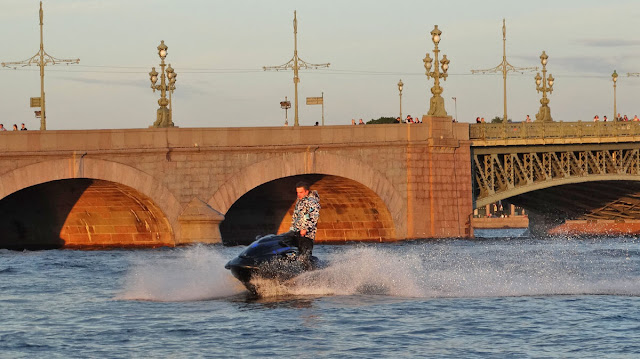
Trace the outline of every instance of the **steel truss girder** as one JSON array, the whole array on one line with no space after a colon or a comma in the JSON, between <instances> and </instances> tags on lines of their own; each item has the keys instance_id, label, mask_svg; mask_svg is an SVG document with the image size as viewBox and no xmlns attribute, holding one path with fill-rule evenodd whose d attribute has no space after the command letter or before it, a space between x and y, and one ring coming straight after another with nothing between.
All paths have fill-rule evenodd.
<instances>
[{"instance_id":1,"label":"steel truss girder","mask_svg":"<svg viewBox=\"0 0 640 359\"><path fill-rule=\"evenodd\" d=\"M623 177L640 176L640 148L637 144L633 147L626 144L620 144L617 149L613 147L587 146L583 149L570 146L547 146L547 151L540 150L546 146L533 146L529 148L521 146L513 148L513 152L505 151L504 147L497 150L485 149L473 149L473 172L474 188L476 188L475 199L477 205L484 205L487 198L502 199L513 195L528 192L525 187L529 187L533 190L558 185L563 182L570 183L592 181L596 175L598 180L619 179Z\"/></svg>"}]
</instances>

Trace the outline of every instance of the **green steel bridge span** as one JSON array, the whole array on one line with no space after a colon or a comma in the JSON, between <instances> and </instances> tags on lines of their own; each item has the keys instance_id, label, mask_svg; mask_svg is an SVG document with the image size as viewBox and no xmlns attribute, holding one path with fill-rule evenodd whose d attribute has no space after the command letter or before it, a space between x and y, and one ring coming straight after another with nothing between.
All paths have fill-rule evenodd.
<instances>
[{"instance_id":1,"label":"green steel bridge span","mask_svg":"<svg viewBox=\"0 0 640 359\"><path fill-rule=\"evenodd\" d=\"M470 124L474 207L478 208L505 199L538 207L544 202L547 207L559 207L577 217L588 219L640 219L640 122L574 122L483 124ZM546 198L537 200L531 193L540 189Z\"/></svg>"}]
</instances>

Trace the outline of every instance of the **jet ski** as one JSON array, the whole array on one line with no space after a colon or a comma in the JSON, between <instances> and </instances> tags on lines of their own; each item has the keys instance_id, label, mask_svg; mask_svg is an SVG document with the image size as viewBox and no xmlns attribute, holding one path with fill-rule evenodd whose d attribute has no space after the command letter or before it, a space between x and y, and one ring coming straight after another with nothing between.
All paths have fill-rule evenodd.
<instances>
[{"instance_id":1,"label":"jet ski","mask_svg":"<svg viewBox=\"0 0 640 359\"><path fill-rule=\"evenodd\" d=\"M314 256L304 259L300 257L298 248L294 245L296 236L300 236L299 232L290 231L279 235L271 234L258 238L236 257L229 261L225 266L253 295L258 295L258 290L252 282L255 278L272 279L282 283L308 271L327 266Z\"/></svg>"}]
</instances>

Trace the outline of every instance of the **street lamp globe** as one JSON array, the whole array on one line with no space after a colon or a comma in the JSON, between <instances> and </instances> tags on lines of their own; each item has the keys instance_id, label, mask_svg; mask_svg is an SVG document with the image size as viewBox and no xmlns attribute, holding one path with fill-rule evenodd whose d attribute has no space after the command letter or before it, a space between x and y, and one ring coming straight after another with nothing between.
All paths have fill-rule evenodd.
<instances>
[{"instance_id":1,"label":"street lamp globe","mask_svg":"<svg viewBox=\"0 0 640 359\"><path fill-rule=\"evenodd\" d=\"M172 79L174 74L174 70L171 66L171 64L168 64L168 66L166 70L167 72L167 76L170 80Z\"/></svg>"},{"instance_id":2,"label":"street lamp globe","mask_svg":"<svg viewBox=\"0 0 640 359\"><path fill-rule=\"evenodd\" d=\"M447 59L446 55L443 55L443 57L441 61L441 65L444 73L446 73L448 69L450 61Z\"/></svg>"},{"instance_id":3,"label":"street lamp globe","mask_svg":"<svg viewBox=\"0 0 640 359\"><path fill-rule=\"evenodd\" d=\"M541 64L544 66L546 66L548 60L548 56L546 55L545 51L543 51L540 57L541 61Z\"/></svg>"},{"instance_id":4,"label":"street lamp globe","mask_svg":"<svg viewBox=\"0 0 640 359\"><path fill-rule=\"evenodd\" d=\"M398 88L401 93L403 89L403 85L404 85L401 79L398 83Z\"/></svg>"},{"instance_id":5,"label":"street lamp globe","mask_svg":"<svg viewBox=\"0 0 640 359\"><path fill-rule=\"evenodd\" d=\"M613 82L616 83L618 78L618 75L615 69L612 75L611 74Z\"/></svg>"},{"instance_id":6,"label":"street lamp globe","mask_svg":"<svg viewBox=\"0 0 640 359\"><path fill-rule=\"evenodd\" d=\"M167 54L168 47L164 44L164 40L161 40L161 44L157 47L159 56L163 61L166 58Z\"/></svg>"},{"instance_id":7,"label":"street lamp globe","mask_svg":"<svg viewBox=\"0 0 640 359\"><path fill-rule=\"evenodd\" d=\"M169 80L169 82L171 86L170 90L174 90L173 85L175 84L177 76L177 74L170 64L169 64L166 71L167 71L167 76Z\"/></svg>"},{"instance_id":8,"label":"street lamp globe","mask_svg":"<svg viewBox=\"0 0 640 359\"><path fill-rule=\"evenodd\" d=\"M426 73L428 76L432 66L432 60L429 53L427 53L425 58L423 60L424 64L425 62Z\"/></svg>"},{"instance_id":9,"label":"street lamp globe","mask_svg":"<svg viewBox=\"0 0 640 359\"><path fill-rule=\"evenodd\" d=\"M432 39L432 40L436 45L439 44L441 37L441 33L443 33L439 30L437 25L435 25L434 30L431 31Z\"/></svg>"},{"instance_id":10,"label":"street lamp globe","mask_svg":"<svg viewBox=\"0 0 640 359\"><path fill-rule=\"evenodd\" d=\"M150 80L152 84L152 88L154 88L154 92L155 92L155 88L154 87L158 79L158 73L155 69L155 67L152 67L152 71L149 73L150 77Z\"/></svg>"},{"instance_id":11,"label":"street lamp globe","mask_svg":"<svg viewBox=\"0 0 640 359\"><path fill-rule=\"evenodd\" d=\"M549 73L548 82L549 87L552 87L554 82L554 79L552 75L550 74Z\"/></svg>"}]
</instances>

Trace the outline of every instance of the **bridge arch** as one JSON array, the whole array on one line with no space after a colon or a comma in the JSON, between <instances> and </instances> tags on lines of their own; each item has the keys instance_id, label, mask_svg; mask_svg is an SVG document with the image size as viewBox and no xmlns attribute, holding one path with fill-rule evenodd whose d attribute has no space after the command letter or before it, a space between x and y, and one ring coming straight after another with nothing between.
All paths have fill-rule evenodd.
<instances>
[{"instance_id":1,"label":"bridge arch","mask_svg":"<svg viewBox=\"0 0 640 359\"><path fill-rule=\"evenodd\" d=\"M64 181L73 180L80 186L88 187L93 179L97 186L104 188L106 186L117 192L115 194L129 199L131 203L148 212L151 217L160 225L162 234L154 234L154 238L147 240L140 240L140 245L148 245L155 241L159 245L174 245L179 234L178 216L181 211L181 206L174 196L162 183L151 176L139 170L124 164L108 161L75 156L71 158L40 162L21 167L0 175L0 199L5 200L21 191L35 186ZM132 209L132 215L137 216ZM145 222L148 231L149 225Z\"/></svg>"},{"instance_id":2,"label":"bridge arch","mask_svg":"<svg viewBox=\"0 0 640 359\"><path fill-rule=\"evenodd\" d=\"M555 178L550 180L537 182L521 186L518 186L486 196L476 200L475 208L477 208L519 195L556 186L591 182L612 181L640 181L640 175L632 174L592 174L585 176L577 176L562 178Z\"/></svg>"},{"instance_id":3,"label":"bridge arch","mask_svg":"<svg viewBox=\"0 0 640 359\"><path fill-rule=\"evenodd\" d=\"M401 196L388 179L380 173L361 161L351 158L310 150L295 154L283 154L251 165L231 176L221 185L208 202L211 207L226 214L234 203L244 195L256 187L272 181L288 177L314 174L334 176L348 179L362 185L370 190L378 196L388 211L393 222L395 236L401 239L406 233L406 221L403 216L403 202Z\"/></svg>"}]
</instances>

